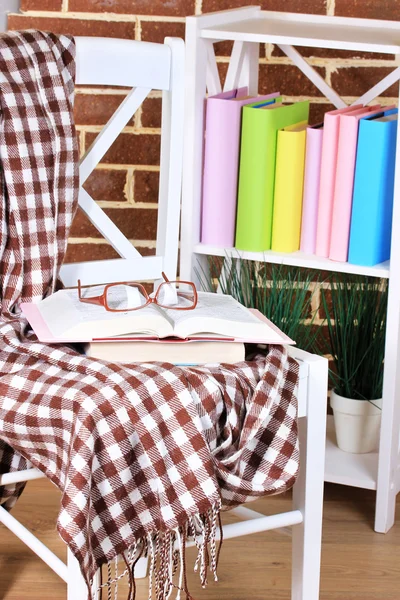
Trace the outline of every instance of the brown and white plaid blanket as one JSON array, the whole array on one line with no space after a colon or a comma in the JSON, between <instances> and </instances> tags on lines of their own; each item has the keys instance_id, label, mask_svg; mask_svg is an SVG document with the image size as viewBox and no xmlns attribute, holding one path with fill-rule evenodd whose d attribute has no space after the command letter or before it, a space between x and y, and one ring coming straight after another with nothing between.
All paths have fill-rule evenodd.
<instances>
[{"instance_id":1,"label":"brown and white plaid blanket","mask_svg":"<svg viewBox=\"0 0 400 600\"><path fill-rule=\"evenodd\" d=\"M33 465L42 471L63 492L57 530L78 559L88 586L98 568L120 554L126 561L131 584L130 597L134 596L134 563L141 551L151 554L150 594L161 600L169 598L174 588L181 588L189 599L185 575L185 543L188 536L196 537L201 579L205 584L208 565L216 573L217 554L215 541L219 512L263 495L283 492L295 483L299 460L296 419L297 366L283 347L272 347L267 355L235 365L215 365L199 368L179 368L167 363L124 365L88 359L72 347L39 343L20 313L19 302L40 299L54 291L77 201L78 181L78 152L72 113L74 82L74 40L69 37L30 31L0 36L0 170L1 176L0 233L0 474ZM0 489L0 502L10 509L21 491L20 485ZM180 562L180 577L173 579L172 572Z\"/></svg>"}]
</instances>

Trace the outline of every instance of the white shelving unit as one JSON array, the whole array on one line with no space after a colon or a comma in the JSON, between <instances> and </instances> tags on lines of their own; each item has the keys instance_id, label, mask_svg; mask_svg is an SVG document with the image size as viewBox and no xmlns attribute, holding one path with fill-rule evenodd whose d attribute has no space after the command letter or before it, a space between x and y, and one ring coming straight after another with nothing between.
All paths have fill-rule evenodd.
<instances>
[{"instance_id":1,"label":"white shelving unit","mask_svg":"<svg viewBox=\"0 0 400 600\"><path fill-rule=\"evenodd\" d=\"M225 83L225 89L248 85L250 95L258 92L259 43L275 43L337 108L343 107L347 104L304 59L294 46L301 46L375 52L400 55L400 23L396 22L261 11L259 6L243 8L187 18L186 35L186 85L185 146L182 214L181 275L185 279L194 278L193 266L199 263L206 267L207 255L238 256L253 260L390 278L387 324L382 419L379 452L366 455L353 455L340 451L335 444L333 429L328 427L325 481L376 490L375 530L383 533L388 531L394 523L395 504L400 482L399 458L400 406L400 154L400 132L397 139L396 172L392 238L391 261L372 267L364 267L331 261L299 252L288 254L267 251L263 253L244 252L231 248L221 248L200 244L200 224L202 169L202 148L204 136L204 100L206 93L213 94L222 92L214 51L214 42L231 39L234 43ZM367 104L400 79L400 67L396 67L390 74L360 97L357 101Z\"/></svg>"}]
</instances>

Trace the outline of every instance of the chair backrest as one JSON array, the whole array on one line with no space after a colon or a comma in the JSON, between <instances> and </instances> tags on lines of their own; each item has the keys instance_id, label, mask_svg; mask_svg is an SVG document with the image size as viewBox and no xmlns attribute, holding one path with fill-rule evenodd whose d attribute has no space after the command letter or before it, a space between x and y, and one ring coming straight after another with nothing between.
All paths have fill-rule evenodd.
<instances>
[{"instance_id":1,"label":"chair backrest","mask_svg":"<svg viewBox=\"0 0 400 600\"><path fill-rule=\"evenodd\" d=\"M107 38L76 37L76 84L128 86L133 88L88 149L80 162L80 182L79 205L89 219L120 255L120 259L76 263L63 265L60 272L61 278L66 286L76 286L78 277L87 285L126 280L159 280L162 270L172 279L176 277L179 233L183 136L184 58L184 41L177 38L166 38L164 44ZM162 114L157 236L155 256L143 257L83 188L84 183L151 90L162 90Z\"/></svg>"}]
</instances>

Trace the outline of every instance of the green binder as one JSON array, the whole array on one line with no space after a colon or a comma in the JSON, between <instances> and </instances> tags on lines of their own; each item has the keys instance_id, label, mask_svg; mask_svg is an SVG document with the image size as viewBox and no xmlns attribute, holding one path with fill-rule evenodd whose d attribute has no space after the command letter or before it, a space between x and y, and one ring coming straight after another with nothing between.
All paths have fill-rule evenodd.
<instances>
[{"instance_id":1,"label":"green binder","mask_svg":"<svg viewBox=\"0 0 400 600\"><path fill-rule=\"evenodd\" d=\"M309 111L309 100L292 104L276 106L272 105L257 108L254 104L243 107L238 194L238 202L235 245L238 249L247 251L262 252L271 248L271 240L277 134L278 130L302 121L308 121Z\"/></svg>"}]
</instances>

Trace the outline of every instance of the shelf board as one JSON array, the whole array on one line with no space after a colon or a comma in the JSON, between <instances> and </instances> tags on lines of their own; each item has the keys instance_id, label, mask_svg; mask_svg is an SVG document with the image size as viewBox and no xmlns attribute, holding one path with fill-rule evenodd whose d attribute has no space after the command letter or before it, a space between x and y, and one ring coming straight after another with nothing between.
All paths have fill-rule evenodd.
<instances>
[{"instance_id":1,"label":"shelf board","mask_svg":"<svg viewBox=\"0 0 400 600\"><path fill-rule=\"evenodd\" d=\"M337 447L334 427L333 416L328 416L327 429L325 472L325 481L345 485L367 489L376 490L377 486L378 456L378 452L362 454L355 454L344 452Z\"/></svg>"},{"instance_id":2,"label":"shelf board","mask_svg":"<svg viewBox=\"0 0 400 600\"><path fill-rule=\"evenodd\" d=\"M370 267L366 267L352 264L345 262L338 262L323 258L313 255L309 255L299 251L292 253L282 253L270 251L260 252L252 252L239 250L235 248L224 248L203 244L197 244L194 248L194 253L215 256L229 257L246 259L255 261L289 265L328 271L332 271L364 275L385 278L389 278L389 261Z\"/></svg>"},{"instance_id":3,"label":"shelf board","mask_svg":"<svg viewBox=\"0 0 400 600\"><path fill-rule=\"evenodd\" d=\"M393 21L348 18L273 12L260 10L255 18L202 29L200 33L201 37L211 39L248 41L323 48L335 48L343 50L350 50L396 54L400 53L400 23Z\"/></svg>"}]
</instances>

